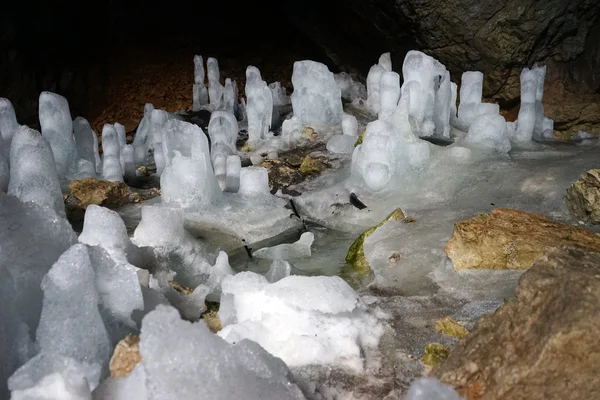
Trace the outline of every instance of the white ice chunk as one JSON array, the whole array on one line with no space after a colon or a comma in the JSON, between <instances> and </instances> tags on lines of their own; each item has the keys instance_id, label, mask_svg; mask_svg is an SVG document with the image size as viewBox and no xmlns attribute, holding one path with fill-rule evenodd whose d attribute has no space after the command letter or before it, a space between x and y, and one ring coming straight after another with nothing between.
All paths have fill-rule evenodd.
<instances>
[{"instance_id":1,"label":"white ice chunk","mask_svg":"<svg viewBox=\"0 0 600 400\"><path fill-rule=\"evenodd\" d=\"M265 277L269 283L274 283L291 275L291 265L286 261L277 259L272 262L270 269L267 272Z\"/></svg>"},{"instance_id":2,"label":"white ice chunk","mask_svg":"<svg viewBox=\"0 0 600 400\"><path fill-rule=\"evenodd\" d=\"M464 400L451 386L440 383L436 378L420 378L413 382L406 395L405 400Z\"/></svg>"},{"instance_id":3,"label":"white ice chunk","mask_svg":"<svg viewBox=\"0 0 600 400\"><path fill-rule=\"evenodd\" d=\"M452 112L455 114L456 108L456 97L455 99L456 92L453 93L452 88L452 84L450 80L450 74L447 70L442 77L436 93L435 102L435 107L433 116L433 120L435 124L435 135L448 138L450 137L450 124Z\"/></svg>"},{"instance_id":4,"label":"white ice chunk","mask_svg":"<svg viewBox=\"0 0 600 400\"><path fill-rule=\"evenodd\" d=\"M149 400L146 385L146 374L142 364L138 363L131 373L125 377L119 378L114 378L110 377L105 380L97 387L93 393L93 400Z\"/></svg>"},{"instance_id":5,"label":"white ice chunk","mask_svg":"<svg viewBox=\"0 0 600 400\"><path fill-rule=\"evenodd\" d=\"M306 60L294 62L292 81L294 88L291 98L294 116L298 117L303 125L332 127L336 130L341 128L343 108L342 110L341 91L335 81L333 73L329 71L326 65L313 61Z\"/></svg>"},{"instance_id":6,"label":"white ice chunk","mask_svg":"<svg viewBox=\"0 0 600 400\"><path fill-rule=\"evenodd\" d=\"M462 125L467 129L479 113L478 112L478 107L481 103L483 92L483 73L478 71L468 71L463 73L461 82L460 95L460 103L458 109L458 117Z\"/></svg>"},{"instance_id":7,"label":"white ice chunk","mask_svg":"<svg viewBox=\"0 0 600 400\"><path fill-rule=\"evenodd\" d=\"M144 318L142 326L140 349L142 364L146 373L146 382L149 400L232 399L262 400L267 399L305 399L301 391L293 382L292 375L282 361L270 355L255 343L245 340L231 346L217 336L211 333L204 322L190 323L182 320L175 309L164 306L159 306ZM165 369L165 365L172 366Z\"/></svg>"},{"instance_id":8,"label":"white ice chunk","mask_svg":"<svg viewBox=\"0 0 600 400\"><path fill-rule=\"evenodd\" d=\"M294 143L300 140L303 129L302 124L299 118L295 116L290 118L283 121L282 126L282 140L287 147L290 148L294 145Z\"/></svg>"},{"instance_id":9,"label":"white ice chunk","mask_svg":"<svg viewBox=\"0 0 600 400\"><path fill-rule=\"evenodd\" d=\"M77 157L77 152L75 142L73 138L73 124L67 100L62 96L49 92L42 92L39 97L39 116L42 135L43 135L50 145L55 159L57 172L60 181L65 180L71 168L73 167Z\"/></svg>"},{"instance_id":10,"label":"white ice chunk","mask_svg":"<svg viewBox=\"0 0 600 400\"><path fill-rule=\"evenodd\" d=\"M252 197L257 196L270 195L270 191L268 183L268 171L262 167L246 167L241 169L240 174L240 184L238 192L242 195Z\"/></svg>"},{"instance_id":11,"label":"white ice chunk","mask_svg":"<svg viewBox=\"0 0 600 400\"><path fill-rule=\"evenodd\" d=\"M114 126L117 133L118 141L120 152L119 152L122 171L125 167L124 165L123 150L127 143L126 142L126 132L125 128L122 124L118 123L115 123Z\"/></svg>"},{"instance_id":12,"label":"white ice chunk","mask_svg":"<svg viewBox=\"0 0 600 400\"><path fill-rule=\"evenodd\" d=\"M373 113L378 114L380 105L380 82L382 74L386 72L385 68L378 64L371 67L368 73L367 78L367 83L366 87L367 91L367 106Z\"/></svg>"},{"instance_id":13,"label":"white ice chunk","mask_svg":"<svg viewBox=\"0 0 600 400\"><path fill-rule=\"evenodd\" d=\"M220 72L218 62L215 58L209 57L207 61L208 88L210 103L215 109L220 109L223 99L224 87L219 83L220 77Z\"/></svg>"},{"instance_id":14,"label":"white ice chunk","mask_svg":"<svg viewBox=\"0 0 600 400\"><path fill-rule=\"evenodd\" d=\"M125 180L130 181L135 179L136 175L136 170L134 154L134 146L128 143L123 150L124 169L123 171Z\"/></svg>"},{"instance_id":15,"label":"white ice chunk","mask_svg":"<svg viewBox=\"0 0 600 400\"><path fill-rule=\"evenodd\" d=\"M392 72L392 68L391 53L387 52L388 53L383 53L380 57L378 61L378 64L384 68L386 72Z\"/></svg>"},{"instance_id":16,"label":"white ice chunk","mask_svg":"<svg viewBox=\"0 0 600 400\"><path fill-rule=\"evenodd\" d=\"M215 264L211 269L209 278L206 284L211 290L210 294L207 296L207 300L212 301L220 301L222 283L224 279L228 276L234 275L235 271L230 266L228 257L227 253L220 251L216 260Z\"/></svg>"},{"instance_id":17,"label":"white ice chunk","mask_svg":"<svg viewBox=\"0 0 600 400\"><path fill-rule=\"evenodd\" d=\"M253 252L253 256L259 258L271 259L275 260L280 259L303 258L311 256L311 247L314 240L314 234L310 232L303 233L298 241L291 244L282 244L271 247L267 247L259 249Z\"/></svg>"},{"instance_id":18,"label":"white ice chunk","mask_svg":"<svg viewBox=\"0 0 600 400\"><path fill-rule=\"evenodd\" d=\"M8 189L10 174L9 155L6 155L4 139L0 134L0 192L6 192Z\"/></svg>"},{"instance_id":19,"label":"white ice chunk","mask_svg":"<svg viewBox=\"0 0 600 400\"><path fill-rule=\"evenodd\" d=\"M220 79L220 71L218 61L216 58L210 57L207 60L207 73L208 79L209 81L213 80L218 82Z\"/></svg>"},{"instance_id":20,"label":"white ice chunk","mask_svg":"<svg viewBox=\"0 0 600 400\"><path fill-rule=\"evenodd\" d=\"M234 90L231 79L227 78L225 84L223 94L223 109L229 113L233 114L235 106L236 100Z\"/></svg>"},{"instance_id":21,"label":"white ice chunk","mask_svg":"<svg viewBox=\"0 0 600 400\"><path fill-rule=\"evenodd\" d=\"M193 60L194 62L194 83L204 85L205 79L205 72L204 68L203 57L200 55L195 55Z\"/></svg>"},{"instance_id":22,"label":"white ice chunk","mask_svg":"<svg viewBox=\"0 0 600 400\"><path fill-rule=\"evenodd\" d=\"M327 150L333 153L351 153L354 151L355 145L357 138L354 136L340 134L335 135L328 141L326 146Z\"/></svg>"},{"instance_id":23,"label":"white ice chunk","mask_svg":"<svg viewBox=\"0 0 600 400\"><path fill-rule=\"evenodd\" d=\"M108 251L112 258L119 262L127 263L127 254L133 252L132 244L128 236L126 227L124 222L117 212L104 207L92 204L86 208L84 219L83 229L79 237L79 242L94 246L101 246Z\"/></svg>"},{"instance_id":24,"label":"white ice chunk","mask_svg":"<svg viewBox=\"0 0 600 400\"><path fill-rule=\"evenodd\" d=\"M12 104L8 99L4 98L0 98L0 134L4 141L4 154L7 158L10 153L10 147L12 139L15 133L19 126L17 121L15 112L14 108Z\"/></svg>"},{"instance_id":25,"label":"white ice chunk","mask_svg":"<svg viewBox=\"0 0 600 400\"><path fill-rule=\"evenodd\" d=\"M505 119L500 114L484 114L477 117L472 123L467 134L464 139L464 143L466 146L495 151L501 153L508 153L511 149L510 137L509 136Z\"/></svg>"},{"instance_id":26,"label":"white ice chunk","mask_svg":"<svg viewBox=\"0 0 600 400\"><path fill-rule=\"evenodd\" d=\"M20 126L12 139L10 157L10 181L8 187L8 193L17 197L23 202L32 202L40 206L52 209L59 215L65 216L64 202L57 174L51 147L38 132L26 126Z\"/></svg>"},{"instance_id":27,"label":"white ice chunk","mask_svg":"<svg viewBox=\"0 0 600 400\"><path fill-rule=\"evenodd\" d=\"M118 140L118 135L114 126L109 124L105 124L102 131L102 146L103 150L102 161L102 179L109 181L123 181L123 172L121 168L120 146Z\"/></svg>"},{"instance_id":28,"label":"white ice chunk","mask_svg":"<svg viewBox=\"0 0 600 400\"><path fill-rule=\"evenodd\" d=\"M153 104L147 103L144 107L144 115L137 128L133 143L135 150L135 156L136 166L143 165L147 162L149 146L152 142L150 139L150 120L152 112L154 108Z\"/></svg>"},{"instance_id":29,"label":"white ice chunk","mask_svg":"<svg viewBox=\"0 0 600 400\"><path fill-rule=\"evenodd\" d=\"M358 124L355 116L345 113L344 112L342 119L342 131L344 135L347 135L355 137L358 135Z\"/></svg>"},{"instance_id":30,"label":"white ice chunk","mask_svg":"<svg viewBox=\"0 0 600 400\"><path fill-rule=\"evenodd\" d=\"M323 277L289 276L271 284L263 276L249 272L243 272L223 280L223 294L219 316L224 327L218 334L230 343L237 342L245 338L256 341L268 351L281 359L291 366L299 366L311 364L340 364L358 371L362 370L361 352L366 348L376 347L383 330L382 325L373 317L366 313L366 307L351 287L339 277Z\"/></svg>"},{"instance_id":31,"label":"white ice chunk","mask_svg":"<svg viewBox=\"0 0 600 400\"><path fill-rule=\"evenodd\" d=\"M217 154L221 154L225 156L233 155L236 150L236 142L239 130L237 121L232 112L224 111L214 111L211 115L208 127L208 131L211 141L211 156L214 158Z\"/></svg>"},{"instance_id":32,"label":"white ice chunk","mask_svg":"<svg viewBox=\"0 0 600 400\"><path fill-rule=\"evenodd\" d=\"M194 55L194 74L193 97L193 111L198 111L202 108L200 107L208 104L208 92L205 86L205 72L203 60L202 56L198 55Z\"/></svg>"},{"instance_id":33,"label":"white ice chunk","mask_svg":"<svg viewBox=\"0 0 600 400\"><path fill-rule=\"evenodd\" d=\"M26 389L13 391L11 394L11 400L90 400L92 399L89 387L84 379L79 379L69 376L65 376L59 373L53 373L44 377L34 386Z\"/></svg>"}]
</instances>

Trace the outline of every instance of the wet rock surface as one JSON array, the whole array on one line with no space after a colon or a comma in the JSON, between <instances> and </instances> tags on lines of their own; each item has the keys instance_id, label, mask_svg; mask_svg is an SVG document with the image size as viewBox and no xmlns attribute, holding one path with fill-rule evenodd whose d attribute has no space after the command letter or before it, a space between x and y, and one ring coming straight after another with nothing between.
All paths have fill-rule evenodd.
<instances>
[{"instance_id":1,"label":"wet rock surface","mask_svg":"<svg viewBox=\"0 0 600 400\"><path fill-rule=\"evenodd\" d=\"M595 224L600 224L600 170L594 169L584 174L567 189L566 200L567 205L572 213L579 219Z\"/></svg>"},{"instance_id":2,"label":"wet rock surface","mask_svg":"<svg viewBox=\"0 0 600 400\"><path fill-rule=\"evenodd\" d=\"M590 251L600 252L600 236L579 227L557 223L541 215L510 209L497 208L488 214L483 214L468 220L455 223L453 235L446 245L445 250L448 256L452 261L455 270L472 269L527 269L551 247L566 245Z\"/></svg>"},{"instance_id":3,"label":"wet rock surface","mask_svg":"<svg viewBox=\"0 0 600 400\"><path fill-rule=\"evenodd\" d=\"M562 247L551 250L522 276L516 290L516 298L509 301L495 312L480 318L471 333L458 343L445 362L433 370L433 375L458 389L468 400L517 399L580 399L595 398L600 395L600 348L597 338L600 333L600 254Z\"/></svg>"}]
</instances>

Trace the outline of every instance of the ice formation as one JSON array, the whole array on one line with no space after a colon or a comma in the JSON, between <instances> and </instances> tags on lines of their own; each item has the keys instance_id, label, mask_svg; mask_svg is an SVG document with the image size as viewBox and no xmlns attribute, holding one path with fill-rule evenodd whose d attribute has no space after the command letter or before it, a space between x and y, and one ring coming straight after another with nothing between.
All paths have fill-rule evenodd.
<instances>
[{"instance_id":1,"label":"ice formation","mask_svg":"<svg viewBox=\"0 0 600 400\"><path fill-rule=\"evenodd\" d=\"M46 362L41 362L40 358L67 357L78 363L82 373L84 374L92 390L99 382L101 370L107 367L112 350L108 335L98 309L98 295L95 285L95 277L85 245L78 244L73 246L62 255L43 279L42 284L44 299L39 325L36 332L36 343L40 350L39 354L19 369L11 378L13 385L15 380L21 380L20 385L24 384L22 376L27 375L42 378L53 373L62 372L55 370ZM31 379L33 384L38 383ZM78 299L74 303L73 298Z\"/></svg>"},{"instance_id":2,"label":"ice formation","mask_svg":"<svg viewBox=\"0 0 600 400\"><path fill-rule=\"evenodd\" d=\"M386 72L381 75L379 89L380 104L379 109L379 118L385 120L390 120L397 106L400 96L400 78L398 74L394 72Z\"/></svg>"},{"instance_id":3,"label":"ice formation","mask_svg":"<svg viewBox=\"0 0 600 400\"><path fill-rule=\"evenodd\" d=\"M4 154L7 158L9 155L10 147L13 135L14 135L19 125L16 119L16 116L14 108L12 104L8 99L4 98L0 98L0 136L2 136L4 144Z\"/></svg>"},{"instance_id":4,"label":"ice formation","mask_svg":"<svg viewBox=\"0 0 600 400\"><path fill-rule=\"evenodd\" d=\"M265 275L265 277L269 283L274 283L278 281L291 275L291 265L286 261L278 259L275 259L272 263L270 268Z\"/></svg>"},{"instance_id":5,"label":"ice formation","mask_svg":"<svg viewBox=\"0 0 600 400\"><path fill-rule=\"evenodd\" d=\"M253 256L259 258L271 259L275 260L280 259L285 260L294 258L311 257L311 247L314 241L314 234L310 232L304 232L296 243L288 244L282 244L272 247L267 247L259 249L253 252Z\"/></svg>"},{"instance_id":6,"label":"ice formation","mask_svg":"<svg viewBox=\"0 0 600 400\"><path fill-rule=\"evenodd\" d=\"M152 141L149 135L150 118L154 107L152 104L147 103L144 107L144 115L138 126L133 142L136 166L143 165L147 162L148 154Z\"/></svg>"},{"instance_id":7,"label":"ice formation","mask_svg":"<svg viewBox=\"0 0 600 400\"><path fill-rule=\"evenodd\" d=\"M199 111L203 105L208 104L208 92L206 88L204 83L205 79L205 72L204 68L203 59L199 54L194 57L194 74L193 97L193 111Z\"/></svg>"},{"instance_id":8,"label":"ice formation","mask_svg":"<svg viewBox=\"0 0 600 400\"><path fill-rule=\"evenodd\" d=\"M353 79L352 76L344 72L334 75L337 84L341 91L341 95L343 99L353 102L360 100L367 100L367 90L365 86L361 83Z\"/></svg>"},{"instance_id":9,"label":"ice formation","mask_svg":"<svg viewBox=\"0 0 600 400\"><path fill-rule=\"evenodd\" d=\"M545 76L546 72L546 66L539 66L535 65L532 69L524 68L520 76L521 84L521 103L519 111L514 140L518 142L527 142L533 139L540 140L551 140L553 137L553 120L544 117L544 111L542 102Z\"/></svg>"},{"instance_id":10,"label":"ice formation","mask_svg":"<svg viewBox=\"0 0 600 400\"><path fill-rule=\"evenodd\" d=\"M268 171L262 167L246 167L241 169L240 174L240 184L238 192L242 195L248 197L260 197L270 195L270 191L268 183Z\"/></svg>"},{"instance_id":11,"label":"ice formation","mask_svg":"<svg viewBox=\"0 0 600 400\"><path fill-rule=\"evenodd\" d=\"M98 146L97 135L92 129L87 120L81 117L77 117L73 122L74 136L77 150L79 157L88 162L93 166L95 173L97 168L96 161L98 156Z\"/></svg>"},{"instance_id":12,"label":"ice formation","mask_svg":"<svg viewBox=\"0 0 600 400\"><path fill-rule=\"evenodd\" d=\"M270 353L280 358L290 366L299 366L311 364L327 364L338 363L358 371L362 370L361 349L376 346L383 331L382 325L373 317L366 313L366 308L356 293L339 277L317 277L289 276L270 284L264 276L250 272L242 272L223 281L223 293L219 315L224 329L217 334L230 343L239 343L240 340L249 339L257 342Z\"/></svg>"},{"instance_id":13,"label":"ice formation","mask_svg":"<svg viewBox=\"0 0 600 400\"><path fill-rule=\"evenodd\" d=\"M285 88L281 86L280 82L275 82L268 85L268 86L272 93L273 105L277 107L287 105L291 103L291 99L286 93Z\"/></svg>"},{"instance_id":14,"label":"ice formation","mask_svg":"<svg viewBox=\"0 0 600 400\"><path fill-rule=\"evenodd\" d=\"M373 65L370 69L367 76L366 91L367 89L367 107L375 114L379 114L380 104L380 83L381 77L384 72L390 72L385 68L389 66L386 64L385 66L381 65L382 58L380 56L380 63ZM387 60L383 59L384 63Z\"/></svg>"},{"instance_id":15,"label":"ice formation","mask_svg":"<svg viewBox=\"0 0 600 400\"><path fill-rule=\"evenodd\" d=\"M12 194L24 202L32 202L42 207L52 208L59 216L65 216L64 204L60 184L57 176L53 152L47 141L36 131L26 126L19 126L12 139L10 158L10 181L8 187L8 194Z\"/></svg>"},{"instance_id":16,"label":"ice formation","mask_svg":"<svg viewBox=\"0 0 600 400\"><path fill-rule=\"evenodd\" d=\"M121 163L120 148L117 131L113 125L105 124L102 131L102 146L103 150L102 161L102 179L110 181L123 181L123 172L121 168Z\"/></svg>"},{"instance_id":17,"label":"ice formation","mask_svg":"<svg viewBox=\"0 0 600 400\"><path fill-rule=\"evenodd\" d=\"M101 396L96 400L112 400L138 398L140 391L147 393L147 399L165 400L222 399L242 398L250 400L275 399L304 399L303 394L294 382L292 375L283 362L269 354L256 344L246 340L230 345L217 336L211 333L203 322L193 323L183 321L175 309L165 306L159 306L145 317L142 323L140 350L142 360L134 373L126 378L128 382L127 389L121 388L121 397L112 397L120 380L110 380L100 393L109 393L109 397ZM172 366L165 370L165 365Z\"/></svg>"},{"instance_id":18,"label":"ice formation","mask_svg":"<svg viewBox=\"0 0 600 400\"><path fill-rule=\"evenodd\" d=\"M304 126L319 127L329 127L337 130L341 130L342 116L343 112L341 98L341 93L340 89L336 83L333 73L329 71L325 65L314 61L305 60L295 62L293 67L292 82L294 89L291 98L294 114Z\"/></svg>"},{"instance_id":19,"label":"ice formation","mask_svg":"<svg viewBox=\"0 0 600 400\"><path fill-rule=\"evenodd\" d=\"M461 82L460 97L460 103L458 107L458 123L460 129L467 131L478 116L485 114L499 114L499 106L496 104L486 103L482 103L483 89L483 80L484 76L482 72L474 71L468 71L463 73Z\"/></svg>"},{"instance_id":20,"label":"ice formation","mask_svg":"<svg viewBox=\"0 0 600 400\"><path fill-rule=\"evenodd\" d=\"M492 150L501 153L508 153L511 149L510 138L505 118L498 114L483 114L476 117L471 124L468 132L464 139L464 145L486 150Z\"/></svg>"},{"instance_id":21,"label":"ice formation","mask_svg":"<svg viewBox=\"0 0 600 400\"><path fill-rule=\"evenodd\" d=\"M124 154L123 156L124 149L127 143L126 142L126 132L125 128L122 124L118 123L115 123L114 126L117 133L118 142L119 148L119 152L121 165L121 169L124 171L125 167L124 162Z\"/></svg>"},{"instance_id":22,"label":"ice formation","mask_svg":"<svg viewBox=\"0 0 600 400\"><path fill-rule=\"evenodd\" d=\"M161 200L167 204L174 204L184 207L199 206L206 205L220 197L221 192L211 164L207 137L199 126L182 121L171 119L164 127L163 131L166 166L161 176Z\"/></svg>"},{"instance_id":23,"label":"ice formation","mask_svg":"<svg viewBox=\"0 0 600 400\"><path fill-rule=\"evenodd\" d=\"M77 159L77 151L73 135L73 124L67 100L62 96L49 92L42 92L39 97L39 116L42 135L50 145L55 161L59 180L62 182L66 180L68 175L75 166Z\"/></svg>"},{"instance_id":24,"label":"ice formation","mask_svg":"<svg viewBox=\"0 0 600 400\"><path fill-rule=\"evenodd\" d=\"M222 104L223 100L224 88L220 81L220 72L218 62L215 58L209 57L207 61L208 90L209 96L210 104L215 110L220 108Z\"/></svg>"},{"instance_id":25,"label":"ice formation","mask_svg":"<svg viewBox=\"0 0 600 400\"><path fill-rule=\"evenodd\" d=\"M253 66L249 66L246 71L246 85L245 89L246 93L247 101L246 109L248 121L248 133L249 137L248 142L255 144L261 140L266 139L271 125L273 110L273 96L271 91L264 80L263 82L259 69Z\"/></svg>"}]
</instances>

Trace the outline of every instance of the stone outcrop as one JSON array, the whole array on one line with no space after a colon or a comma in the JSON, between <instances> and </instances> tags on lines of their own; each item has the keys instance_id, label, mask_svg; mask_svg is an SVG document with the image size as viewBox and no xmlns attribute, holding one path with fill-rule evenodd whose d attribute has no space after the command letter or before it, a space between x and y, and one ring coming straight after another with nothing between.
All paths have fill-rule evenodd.
<instances>
[{"instance_id":1,"label":"stone outcrop","mask_svg":"<svg viewBox=\"0 0 600 400\"><path fill-rule=\"evenodd\" d=\"M455 223L453 235L446 245L444 250L452 261L455 270L472 269L510 269L517 270L530 268L549 248L565 245L589 251L600 252L600 236L579 227L557 223L541 215L524 212L517 210L498 208L487 214L483 214L468 220Z\"/></svg>"},{"instance_id":2,"label":"stone outcrop","mask_svg":"<svg viewBox=\"0 0 600 400\"><path fill-rule=\"evenodd\" d=\"M571 212L579 219L594 224L600 224L600 169L593 169L583 175L567 189L566 202Z\"/></svg>"},{"instance_id":3,"label":"stone outcrop","mask_svg":"<svg viewBox=\"0 0 600 400\"><path fill-rule=\"evenodd\" d=\"M456 345L445 362L433 370L432 374L443 382L453 386L469 400L493 400L507 399L518 400L585 399L600 398L600 343L597 339L600 335L600 254L587 252L570 248L562 247L552 249L529 270L523 274L516 290L516 298L509 301L493 313L481 317L471 332Z\"/></svg>"}]
</instances>

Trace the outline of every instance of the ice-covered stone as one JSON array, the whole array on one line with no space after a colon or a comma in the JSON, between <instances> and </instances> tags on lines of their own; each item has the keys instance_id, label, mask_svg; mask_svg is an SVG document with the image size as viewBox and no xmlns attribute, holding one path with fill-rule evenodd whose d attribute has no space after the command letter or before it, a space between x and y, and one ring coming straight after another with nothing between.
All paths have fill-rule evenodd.
<instances>
[{"instance_id":1,"label":"ice-covered stone","mask_svg":"<svg viewBox=\"0 0 600 400\"><path fill-rule=\"evenodd\" d=\"M248 66L246 73L246 86L245 88L247 100L246 113L247 111L249 143L255 143L266 138L271 126L273 111L273 100L272 93L264 80L263 82L259 69L253 66Z\"/></svg>"},{"instance_id":2,"label":"ice-covered stone","mask_svg":"<svg viewBox=\"0 0 600 400\"><path fill-rule=\"evenodd\" d=\"M467 134L464 139L464 145L471 147L487 150L495 151L499 153L508 153L511 149L511 145L506 122L503 116L496 114L484 114L476 117L472 123Z\"/></svg>"},{"instance_id":3,"label":"ice-covered stone","mask_svg":"<svg viewBox=\"0 0 600 400\"><path fill-rule=\"evenodd\" d=\"M109 181L123 181L123 173L121 166L120 146L118 140L118 135L114 126L109 124L105 124L102 131L102 146L103 150L102 161L102 179Z\"/></svg>"},{"instance_id":4,"label":"ice-covered stone","mask_svg":"<svg viewBox=\"0 0 600 400\"><path fill-rule=\"evenodd\" d=\"M20 126L12 139L10 158L10 181L8 187L8 193L17 197L23 202L32 202L42 207L52 208L59 216L65 216L64 205L60 184L57 175L52 149L44 138L36 131L26 126Z\"/></svg>"},{"instance_id":5,"label":"ice-covered stone","mask_svg":"<svg viewBox=\"0 0 600 400\"><path fill-rule=\"evenodd\" d=\"M288 244L282 244L271 247L267 247L259 249L253 252L253 256L259 258L271 259L275 260L279 259L284 260L294 258L311 257L311 247L314 240L314 234L310 232L304 232L296 243Z\"/></svg>"},{"instance_id":6,"label":"ice-covered stone","mask_svg":"<svg viewBox=\"0 0 600 400\"><path fill-rule=\"evenodd\" d=\"M332 127L340 130L342 121L342 112L341 91L335 81L333 73L329 71L326 65L313 61L306 60L294 62L292 81L294 88L291 98L293 108L294 116L298 117L303 125Z\"/></svg>"},{"instance_id":7,"label":"ice-covered stone","mask_svg":"<svg viewBox=\"0 0 600 400\"><path fill-rule=\"evenodd\" d=\"M249 341L243 341L230 345L209 331L205 323L191 323L181 320L176 310L165 306L159 306L143 319L140 347L143 367L146 373L146 382L149 400L188 400L200 398L221 399L242 398L250 400L269 399L305 399L301 391L293 382L292 375L282 361L270 355L256 344ZM165 369L164 365L171 365L172 368Z\"/></svg>"},{"instance_id":8,"label":"ice-covered stone","mask_svg":"<svg viewBox=\"0 0 600 400\"><path fill-rule=\"evenodd\" d=\"M270 269L266 273L265 277L269 283L274 283L278 281L291 275L291 265L286 261L277 259L272 262Z\"/></svg>"},{"instance_id":9,"label":"ice-covered stone","mask_svg":"<svg viewBox=\"0 0 600 400\"><path fill-rule=\"evenodd\" d=\"M0 136L2 136L4 143L4 154L7 158L9 155L12 138L16 131L19 126L17 121L15 112L14 108L12 104L9 99L4 98L0 98Z\"/></svg>"},{"instance_id":10,"label":"ice-covered stone","mask_svg":"<svg viewBox=\"0 0 600 400\"><path fill-rule=\"evenodd\" d=\"M77 117L73 122L74 136L79 157L90 162L94 166L94 170L96 170L96 160L98 149L98 145L96 133L92 129L88 121L81 117Z\"/></svg>"},{"instance_id":11,"label":"ice-covered stone","mask_svg":"<svg viewBox=\"0 0 600 400\"><path fill-rule=\"evenodd\" d=\"M81 363L89 364L92 368L88 371L84 371L89 383L94 382L94 365L106 367L110 358L112 349L109 338L98 310L98 294L95 283L95 277L86 246L81 244L76 244L67 250L52 267L41 283L44 294L43 307L39 324L36 334L36 341L42 353L60 356L69 357Z\"/></svg>"},{"instance_id":12,"label":"ice-covered stone","mask_svg":"<svg viewBox=\"0 0 600 400\"><path fill-rule=\"evenodd\" d=\"M362 370L361 350L376 346L383 331L381 324L373 317L366 313L366 307L351 287L340 278L320 276L314 277L290 276L270 284L265 277L249 272L243 272L225 279L222 287L223 293L219 315L224 329L217 334L231 343L236 343L245 338L256 341L272 354L280 358L290 366L300 366L310 364L340 364L359 371Z\"/></svg>"}]
</instances>

